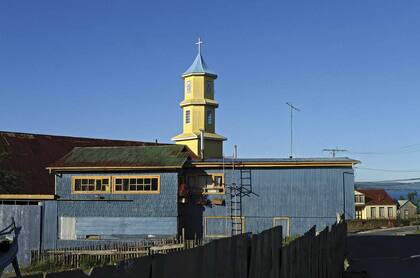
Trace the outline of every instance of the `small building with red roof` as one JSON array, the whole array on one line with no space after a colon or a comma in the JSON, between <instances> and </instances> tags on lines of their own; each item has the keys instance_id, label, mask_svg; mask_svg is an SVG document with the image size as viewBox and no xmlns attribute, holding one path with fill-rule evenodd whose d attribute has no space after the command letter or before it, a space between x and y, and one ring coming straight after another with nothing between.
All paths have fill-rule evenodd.
<instances>
[{"instance_id":1,"label":"small building with red roof","mask_svg":"<svg viewBox=\"0 0 420 278\"><path fill-rule=\"evenodd\" d=\"M389 195L384 189L356 189L355 192L355 213L356 219L396 219L397 215L397 204Z\"/></svg>"}]
</instances>

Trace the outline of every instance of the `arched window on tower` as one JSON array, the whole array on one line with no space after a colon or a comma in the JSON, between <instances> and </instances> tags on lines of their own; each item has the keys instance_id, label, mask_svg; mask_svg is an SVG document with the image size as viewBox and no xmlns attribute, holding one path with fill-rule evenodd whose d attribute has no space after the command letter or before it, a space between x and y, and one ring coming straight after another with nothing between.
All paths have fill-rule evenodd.
<instances>
[{"instance_id":1,"label":"arched window on tower","mask_svg":"<svg viewBox=\"0 0 420 278\"><path fill-rule=\"evenodd\" d=\"M207 121L208 125L212 125L213 123L213 114L211 110L207 111Z\"/></svg>"},{"instance_id":2,"label":"arched window on tower","mask_svg":"<svg viewBox=\"0 0 420 278\"><path fill-rule=\"evenodd\" d=\"M191 81L187 80L189 81L186 81L186 93L190 93L191 91Z\"/></svg>"}]
</instances>

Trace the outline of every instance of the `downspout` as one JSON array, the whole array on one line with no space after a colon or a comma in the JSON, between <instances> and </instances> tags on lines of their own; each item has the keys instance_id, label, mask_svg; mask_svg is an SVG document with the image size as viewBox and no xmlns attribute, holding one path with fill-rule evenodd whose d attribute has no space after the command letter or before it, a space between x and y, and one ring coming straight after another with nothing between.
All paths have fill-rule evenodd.
<instances>
[{"instance_id":1,"label":"downspout","mask_svg":"<svg viewBox=\"0 0 420 278\"><path fill-rule=\"evenodd\" d=\"M200 129L200 153L201 159L203 162L205 158L204 153L204 149L205 145L204 147L205 142L204 137L204 129Z\"/></svg>"},{"instance_id":2,"label":"downspout","mask_svg":"<svg viewBox=\"0 0 420 278\"><path fill-rule=\"evenodd\" d=\"M348 174L353 176L355 174L352 172L343 172L342 175L343 181L342 179L343 189L343 213L345 219L346 217L346 206L345 185L345 174Z\"/></svg>"}]
</instances>

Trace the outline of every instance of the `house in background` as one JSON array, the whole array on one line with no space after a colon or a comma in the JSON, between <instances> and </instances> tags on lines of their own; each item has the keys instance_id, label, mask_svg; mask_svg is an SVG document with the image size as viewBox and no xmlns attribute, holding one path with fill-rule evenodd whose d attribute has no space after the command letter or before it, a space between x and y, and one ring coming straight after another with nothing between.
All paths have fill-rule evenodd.
<instances>
[{"instance_id":1,"label":"house in background","mask_svg":"<svg viewBox=\"0 0 420 278\"><path fill-rule=\"evenodd\" d=\"M381 189L356 189L354 192L355 214L356 219L396 219L397 215L397 205L391 197L387 194L385 190Z\"/></svg>"},{"instance_id":2,"label":"house in background","mask_svg":"<svg viewBox=\"0 0 420 278\"><path fill-rule=\"evenodd\" d=\"M409 200L398 200L398 211L397 211L399 219L412 219L416 217L417 213L417 207L414 203Z\"/></svg>"}]
</instances>

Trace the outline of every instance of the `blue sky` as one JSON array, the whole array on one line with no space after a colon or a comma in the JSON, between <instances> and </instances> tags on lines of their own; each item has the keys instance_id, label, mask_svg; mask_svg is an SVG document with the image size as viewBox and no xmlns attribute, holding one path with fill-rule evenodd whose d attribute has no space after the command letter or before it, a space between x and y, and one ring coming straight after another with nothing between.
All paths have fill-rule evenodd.
<instances>
[{"instance_id":1,"label":"blue sky","mask_svg":"<svg viewBox=\"0 0 420 278\"><path fill-rule=\"evenodd\" d=\"M203 55L210 67L219 74L216 84L216 97L220 104L216 121L218 132L229 138L224 148L227 155L231 154L233 144L238 144L240 157L284 157L289 155L289 113L285 102L291 102L303 110L295 116L295 157L328 156L321 149L335 147L351 150L345 155L362 160L356 180L375 180L420 177L420 80L419 76L420 60L420 2L416 1L193 1L6 1L0 1L0 130L93 137L167 142L181 130L182 73L192 62L196 54L195 42L199 36L204 40ZM360 168L392 170L386 171Z\"/></svg>"}]
</instances>

